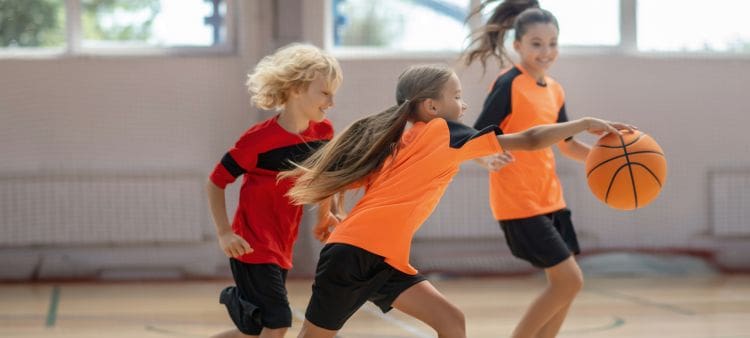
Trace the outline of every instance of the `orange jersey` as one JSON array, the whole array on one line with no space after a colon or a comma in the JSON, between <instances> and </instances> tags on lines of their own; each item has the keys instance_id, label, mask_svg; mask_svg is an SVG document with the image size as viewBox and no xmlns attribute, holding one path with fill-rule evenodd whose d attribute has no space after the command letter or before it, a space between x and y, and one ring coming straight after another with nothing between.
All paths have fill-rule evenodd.
<instances>
[{"instance_id":1,"label":"orange jersey","mask_svg":"<svg viewBox=\"0 0 750 338\"><path fill-rule=\"evenodd\" d=\"M515 161L496 172L490 173L490 204L494 217L499 220L519 219L547 213L566 207L560 182L556 174L554 153L550 147L539 151L513 151ZM539 84L518 65L499 75L486 99L481 113L474 127L479 128L490 126L498 126L506 133L520 132L538 125L567 121L564 100L564 92L560 84L551 78L545 76L545 84Z\"/></svg>"},{"instance_id":2,"label":"orange jersey","mask_svg":"<svg viewBox=\"0 0 750 338\"><path fill-rule=\"evenodd\" d=\"M418 272L409 263L410 248L413 235L434 210L448 185L459 170L460 163L467 160L488 155L502 151L496 136L501 131L496 127L489 127L479 131L473 129L460 123L436 118L427 123L419 122L404 133L395 156L389 157L378 171L371 174L366 181L365 193L348 215L334 230L326 243L343 243L355 246L385 258L385 262L402 272L413 275Z\"/></svg>"}]
</instances>

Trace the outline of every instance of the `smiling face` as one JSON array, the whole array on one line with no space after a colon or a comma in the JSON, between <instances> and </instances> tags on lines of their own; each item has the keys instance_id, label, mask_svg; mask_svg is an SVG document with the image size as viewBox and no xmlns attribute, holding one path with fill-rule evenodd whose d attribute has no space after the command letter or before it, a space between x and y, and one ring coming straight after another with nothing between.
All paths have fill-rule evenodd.
<instances>
[{"instance_id":1,"label":"smiling face","mask_svg":"<svg viewBox=\"0 0 750 338\"><path fill-rule=\"evenodd\" d=\"M459 120L464 114L467 108L467 106L462 97L462 90L461 83L457 75L453 73L443 86L441 90L440 98L431 100L432 105L430 109L434 108L433 110L437 116L439 116L449 120Z\"/></svg>"},{"instance_id":2,"label":"smiling face","mask_svg":"<svg viewBox=\"0 0 750 338\"><path fill-rule=\"evenodd\" d=\"M514 48L521 58L521 65L529 72L535 75L543 76L556 60L558 56L558 30L554 23L537 23L529 25L520 40L514 40Z\"/></svg>"},{"instance_id":3,"label":"smiling face","mask_svg":"<svg viewBox=\"0 0 750 338\"><path fill-rule=\"evenodd\" d=\"M317 74L313 80L309 84L306 88L302 88L291 95L289 104L300 109L303 116L308 119L317 122L322 121L326 116L326 110L334 106L334 96L337 89L321 74Z\"/></svg>"}]
</instances>

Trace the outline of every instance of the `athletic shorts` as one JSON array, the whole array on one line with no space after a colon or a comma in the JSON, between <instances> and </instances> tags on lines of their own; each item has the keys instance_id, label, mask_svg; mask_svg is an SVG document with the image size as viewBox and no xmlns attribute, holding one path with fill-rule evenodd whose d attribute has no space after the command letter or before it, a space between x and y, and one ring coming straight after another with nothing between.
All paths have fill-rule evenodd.
<instances>
[{"instance_id":1,"label":"athletic shorts","mask_svg":"<svg viewBox=\"0 0 750 338\"><path fill-rule=\"evenodd\" d=\"M231 318L238 330L247 335L259 335L264 327L272 329L291 327L292 321L292 315L287 296L285 284L288 271L274 264L251 264L242 262L230 257L230 264L236 285L225 288L220 295L220 303L225 305Z\"/></svg>"},{"instance_id":2,"label":"athletic shorts","mask_svg":"<svg viewBox=\"0 0 750 338\"><path fill-rule=\"evenodd\" d=\"M340 330L346 321L368 300L378 306L384 313L390 310L395 299L404 291L418 283L427 280L423 275L409 275L402 272L385 263L384 258L357 247L345 244L335 243L327 245L322 249L317 267L313 286L311 299L306 311L306 319L317 326L330 330Z\"/></svg>"},{"instance_id":3,"label":"athletic shorts","mask_svg":"<svg viewBox=\"0 0 750 338\"><path fill-rule=\"evenodd\" d=\"M535 267L544 268L555 266L574 254L579 254L580 250L576 234L571 219L571 213L569 209L562 209L551 213L522 219L504 220L499 222L504 233L506 241L513 255L529 262Z\"/></svg>"}]
</instances>

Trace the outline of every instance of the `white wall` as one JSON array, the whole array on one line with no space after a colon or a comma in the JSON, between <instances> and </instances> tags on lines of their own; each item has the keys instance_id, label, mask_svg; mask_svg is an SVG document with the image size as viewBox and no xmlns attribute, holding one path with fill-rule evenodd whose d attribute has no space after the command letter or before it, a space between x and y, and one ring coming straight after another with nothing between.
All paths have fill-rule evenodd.
<instances>
[{"instance_id":1,"label":"white wall","mask_svg":"<svg viewBox=\"0 0 750 338\"><path fill-rule=\"evenodd\" d=\"M258 59L278 46L297 39L322 42L323 20L299 14L316 2L264 1L240 1L238 52L228 55L113 57L75 57L0 60L0 177L37 176L77 173L184 172L195 174L199 182L243 130L269 113L251 109L244 85L246 73ZM552 72L567 90L569 115L574 118L586 115L631 122L655 137L665 151L669 164L668 181L661 196L650 207L634 212L615 212L596 202L586 188L581 165L560 158L558 164L584 247L593 251L598 248L685 249L715 251L724 267L750 269L750 236L716 239L711 233L707 172L717 168L750 168L750 148L745 130L750 121L750 112L745 103L750 87L750 58L672 58L563 54ZM105 245L80 247L74 245L45 247L0 246L0 271L12 271L0 278L28 278L38 266L52 266L49 274L36 272L39 277L89 276L98 272L144 266L133 276L148 275L149 269L171 263L178 271L207 275L226 264L212 237L212 224L205 224L205 240L196 243L138 244L130 252L92 262L97 252L110 251ZM345 79L330 115L338 131L357 118L392 105L397 75L407 66L414 63L453 62L452 58L341 58ZM472 106L464 121L472 124L497 69L490 69L483 78L478 67L460 70L467 101ZM308 273L318 248L302 229L297 268ZM492 223L484 198L474 191L461 190L461 185L449 189L448 194L469 194L478 197L468 206L477 213L487 215L481 222ZM0 236L7 236L24 227L24 223L0 222ZM481 175L469 166L462 175ZM10 207L23 201L2 201L4 207ZM74 268L63 274L60 263ZM454 206L443 203L439 208L450 211ZM432 218L426 228L439 223Z\"/></svg>"}]
</instances>

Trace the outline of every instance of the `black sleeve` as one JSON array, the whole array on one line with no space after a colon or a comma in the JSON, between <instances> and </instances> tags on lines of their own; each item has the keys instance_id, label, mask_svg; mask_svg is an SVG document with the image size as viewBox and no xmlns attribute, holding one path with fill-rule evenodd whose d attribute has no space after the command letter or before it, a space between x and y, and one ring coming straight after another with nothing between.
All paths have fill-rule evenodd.
<instances>
[{"instance_id":1,"label":"black sleeve","mask_svg":"<svg viewBox=\"0 0 750 338\"><path fill-rule=\"evenodd\" d=\"M502 134L502 130L496 125L488 126L480 130L475 129L458 122L446 120L448 125L450 137L450 147L456 149L460 148L469 141L480 136L492 132L498 135Z\"/></svg>"},{"instance_id":2,"label":"black sleeve","mask_svg":"<svg viewBox=\"0 0 750 338\"><path fill-rule=\"evenodd\" d=\"M221 160L221 163L232 176L236 178L246 172L235 160L228 151Z\"/></svg>"},{"instance_id":3,"label":"black sleeve","mask_svg":"<svg viewBox=\"0 0 750 338\"><path fill-rule=\"evenodd\" d=\"M569 121L566 110L565 104L563 103L558 113L557 123L569 122L567 121Z\"/></svg>"},{"instance_id":4,"label":"black sleeve","mask_svg":"<svg viewBox=\"0 0 750 338\"><path fill-rule=\"evenodd\" d=\"M558 113L557 123L562 123L567 122L569 121L566 110L565 104L563 103ZM565 138L566 143L567 142L573 140L573 136L569 136L571 137Z\"/></svg>"},{"instance_id":5,"label":"black sleeve","mask_svg":"<svg viewBox=\"0 0 750 338\"><path fill-rule=\"evenodd\" d=\"M504 119L511 113L511 91L513 79L522 73L515 67L497 78L490 93L485 100L482 110L477 120L474 125L474 128L480 130L488 126L499 126Z\"/></svg>"}]
</instances>

